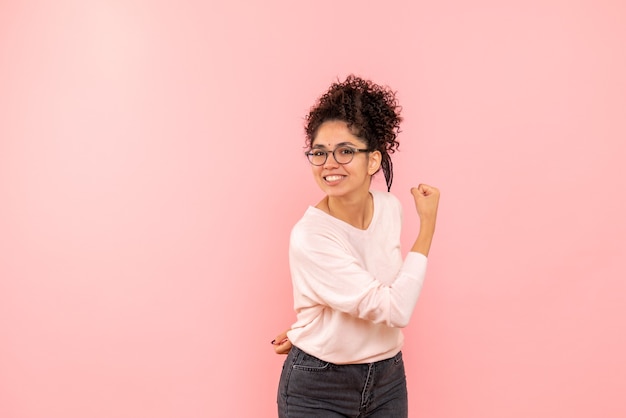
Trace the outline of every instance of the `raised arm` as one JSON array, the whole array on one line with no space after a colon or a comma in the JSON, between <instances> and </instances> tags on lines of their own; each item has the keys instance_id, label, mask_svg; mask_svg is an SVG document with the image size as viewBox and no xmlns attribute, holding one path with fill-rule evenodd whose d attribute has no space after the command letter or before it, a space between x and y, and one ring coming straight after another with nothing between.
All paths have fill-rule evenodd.
<instances>
[{"instance_id":1,"label":"raised arm","mask_svg":"<svg viewBox=\"0 0 626 418\"><path fill-rule=\"evenodd\" d=\"M411 249L412 252L417 252L427 256L429 252L434 234L440 193L437 188L423 184L418 185L420 186L411 189L420 221L420 230L414 244Z\"/></svg>"}]
</instances>

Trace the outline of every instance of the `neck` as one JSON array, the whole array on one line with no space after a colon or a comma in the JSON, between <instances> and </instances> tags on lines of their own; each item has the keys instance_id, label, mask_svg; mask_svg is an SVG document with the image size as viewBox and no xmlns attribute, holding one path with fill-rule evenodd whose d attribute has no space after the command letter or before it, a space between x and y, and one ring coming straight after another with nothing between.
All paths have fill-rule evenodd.
<instances>
[{"instance_id":1,"label":"neck","mask_svg":"<svg viewBox=\"0 0 626 418\"><path fill-rule=\"evenodd\" d=\"M373 214L373 198L368 190L367 194L356 197L348 198L344 197L340 198L328 196L325 200L327 212L332 216L345 222L359 229L367 229L371 221Z\"/></svg>"}]
</instances>

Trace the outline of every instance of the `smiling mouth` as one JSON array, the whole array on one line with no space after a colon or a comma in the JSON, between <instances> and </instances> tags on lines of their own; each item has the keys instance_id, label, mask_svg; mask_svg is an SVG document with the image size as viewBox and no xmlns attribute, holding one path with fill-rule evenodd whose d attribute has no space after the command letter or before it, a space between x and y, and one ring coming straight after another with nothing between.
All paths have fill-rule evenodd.
<instances>
[{"instance_id":1,"label":"smiling mouth","mask_svg":"<svg viewBox=\"0 0 626 418\"><path fill-rule=\"evenodd\" d=\"M328 176L325 176L324 179L329 182L337 181L342 179L345 176L337 175L332 175Z\"/></svg>"}]
</instances>

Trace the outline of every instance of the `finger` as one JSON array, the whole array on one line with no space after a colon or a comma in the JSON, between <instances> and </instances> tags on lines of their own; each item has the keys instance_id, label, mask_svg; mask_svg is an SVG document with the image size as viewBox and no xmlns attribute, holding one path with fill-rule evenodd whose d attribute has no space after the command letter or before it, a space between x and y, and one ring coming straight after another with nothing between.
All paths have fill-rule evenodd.
<instances>
[{"instance_id":1,"label":"finger","mask_svg":"<svg viewBox=\"0 0 626 418\"><path fill-rule=\"evenodd\" d=\"M438 189L434 187L424 184L420 184L418 187L419 191L421 192L422 196L430 196L438 193Z\"/></svg>"},{"instance_id":2,"label":"finger","mask_svg":"<svg viewBox=\"0 0 626 418\"><path fill-rule=\"evenodd\" d=\"M421 191L423 195L429 195L432 190L433 189L429 186L425 184L420 184L418 187L420 191Z\"/></svg>"},{"instance_id":3,"label":"finger","mask_svg":"<svg viewBox=\"0 0 626 418\"><path fill-rule=\"evenodd\" d=\"M289 330L285 330L285 331L277 335L271 342L272 345L279 345L284 344L287 340L288 342L287 331Z\"/></svg>"},{"instance_id":4,"label":"finger","mask_svg":"<svg viewBox=\"0 0 626 418\"><path fill-rule=\"evenodd\" d=\"M421 185L416 188L412 188L412 193L415 199L419 199L427 197L431 194L428 189L426 189Z\"/></svg>"},{"instance_id":5,"label":"finger","mask_svg":"<svg viewBox=\"0 0 626 418\"><path fill-rule=\"evenodd\" d=\"M417 186L419 187L415 187L411 188L411 192L414 197L419 197L423 196L423 193L421 189L419 188L422 186Z\"/></svg>"},{"instance_id":6,"label":"finger","mask_svg":"<svg viewBox=\"0 0 626 418\"><path fill-rule=\"evenodd\" d=\"M276 354L287 354L290 350L292 348L292 344L289 340L285 340L282 344L275 345L274 348Z\"/></svg>"}]
</instances>

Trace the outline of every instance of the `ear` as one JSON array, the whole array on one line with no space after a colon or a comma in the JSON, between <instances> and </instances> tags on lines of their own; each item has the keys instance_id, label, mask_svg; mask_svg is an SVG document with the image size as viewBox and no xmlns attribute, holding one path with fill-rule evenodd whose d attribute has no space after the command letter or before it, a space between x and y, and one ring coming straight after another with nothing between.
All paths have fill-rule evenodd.
<instances>
[{"instance_id":1,"label":"ear","mask_svg":"<svg viewBox=\"0 0 626 418\"><path fill-rule=\"evenodd\" d=\"M368 173L369 175L373 175L377 172L379 171L381 164L382 159L382 155L380 151L377 150L370 153L369 152L368 165Z\"/></svg>"}]
</instances>

